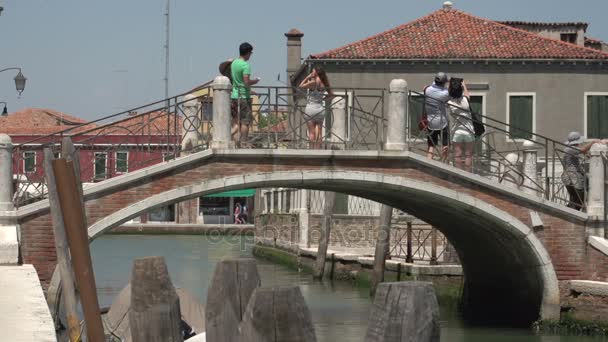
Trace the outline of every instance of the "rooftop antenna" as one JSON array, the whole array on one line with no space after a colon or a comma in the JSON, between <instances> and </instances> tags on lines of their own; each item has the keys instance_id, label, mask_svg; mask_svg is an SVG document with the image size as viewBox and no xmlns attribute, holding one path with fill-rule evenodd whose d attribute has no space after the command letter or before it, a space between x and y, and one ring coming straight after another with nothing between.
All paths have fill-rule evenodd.
<instances>
[{"instance_id":1,"label":"rooftop antenna","mask_svg":"<svg viewBox=\"0 0 608 342\"><path fill-rule=\"evenodd\" d=\"M169 36L170 30L170 0L166 0L165 21L165 46L164 44L165 52L165 75L164 79L165 83L165 98L168 99L169 97L169 52L170 34ZM169 110L168 106L169 104L167 102L167 110Z\"/></svg>"}]
</instances>

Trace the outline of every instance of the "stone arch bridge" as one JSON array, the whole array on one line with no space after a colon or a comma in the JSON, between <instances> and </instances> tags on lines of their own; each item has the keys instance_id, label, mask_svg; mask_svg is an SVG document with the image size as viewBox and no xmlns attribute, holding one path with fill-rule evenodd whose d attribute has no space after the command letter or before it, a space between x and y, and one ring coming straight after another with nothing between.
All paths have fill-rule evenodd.
<instances>
[{"instance_id":1,"label":"stone arch bridge","mask_svg":"<svg viewBox=\"0 0 608 342\"><path fill-rule=\"evenodd\" d=\"M94 239L107 231L153 208L220 191L266 187L285 187L315 189L341 192L377 201L405 211L437 227L453 243L463 265L467 306L474 312L481 315L503 313L530 321L540 318L559 318L560 302L559 281L574 279L593 279L606 281L608 277L608 256L588 245L588 215L475 175L406 151L245 150L225 149L210 149L107 180L88 188L84 192L90 239ZM54 240L48 199L19 208L15 214L21 233L20 253L22 262L34 264L43 284L48 284L56 263Z\"/></svg>"}]
</instances>

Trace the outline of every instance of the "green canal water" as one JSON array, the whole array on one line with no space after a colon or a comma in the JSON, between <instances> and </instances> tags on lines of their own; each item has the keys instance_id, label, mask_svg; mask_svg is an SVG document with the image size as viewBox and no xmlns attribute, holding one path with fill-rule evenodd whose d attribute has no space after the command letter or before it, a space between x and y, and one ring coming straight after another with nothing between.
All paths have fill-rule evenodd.
<instances>
[{"instance_id":1,"label":"green canal water","mask_svg":"<svg viewBox=\"0 0 608 342\"><path fill-rule=\"evenodd\" d=\"M91 246L95 274L101 306L110 306L113 299L129 281L132 263L135 258L154 255L164 256L174 285L188 290L205 304L207 291L216 263L224 257L251 257L251 237L208 236L198 235L164 235L160 236L140 235L105 235L95 240ZM258 260L258 266L263 286L282 285L299 285L310 309L317 336L318 342L363 341L367 327L371 300L368 294L368 289L355 287L347 282L333 281L315 282L309 274L301 274L284 266L275 264L262 260ZM608 341L608 339L574 336L536 336L529 330L523 329L487 328L464 326L453 306L441 306L441 341L460 342L514 341L519 342L589 342Z\"/></svg>"}]
</instances>

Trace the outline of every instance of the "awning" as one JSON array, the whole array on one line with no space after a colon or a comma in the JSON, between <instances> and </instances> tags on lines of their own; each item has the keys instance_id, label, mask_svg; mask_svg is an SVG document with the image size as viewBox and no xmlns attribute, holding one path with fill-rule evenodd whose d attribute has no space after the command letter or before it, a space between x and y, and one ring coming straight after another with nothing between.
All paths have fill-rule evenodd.
<instances>
[{"instance_id":1,"label":"awning","mask_svg":"<svg viewBox=\"0 0 608 342\"><path fill-rule=\"evenodd\" d=\"M204 196L205 197L250 197L255 195L255 193L256 189L244 189L242 190L236 190L223 192Z\"/></svg>"}]
</instances>

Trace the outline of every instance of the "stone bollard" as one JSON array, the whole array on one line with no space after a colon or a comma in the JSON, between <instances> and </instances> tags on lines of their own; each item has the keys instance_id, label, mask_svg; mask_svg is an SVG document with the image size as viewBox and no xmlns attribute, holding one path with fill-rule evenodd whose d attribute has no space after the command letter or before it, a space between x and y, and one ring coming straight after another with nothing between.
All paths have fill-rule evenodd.
<instances>
[{"instance_id":1,"label":"stone bollard","mask_svg":"<svg viewBox=\"0 0 608 342\"><path fill-rule=\"evenodd\" d=\"M0 134L0 211L10 211L14 210L13 197L13 181L12 177L13 173L12 160L12 151L13 147L11 139L7 134Z\"/></svg>"},{"instance_id":2,"label":"stone bollard","mask_svg":"<svg viewBox=\"0 0 608 342\"><path fill-rule=\"evenodd\" d=\"M542 196L542 192L540 192L537 170L537 151L535 148L536 144L530 140L526 140L523 144L524 149L523 156L523 172L524 176L522 190L526 193L537 196Z\"/></svg>"},{"instance_id":3,"label":"stone bollard","mask_svg":"<svg viewBox=\"0 0 608 342\"><path fill-rule=\"evenodd\" d=\"M129 314L129 319L132 341L137 342L183 342L181 327L181 314L179 300L177 293L171 282L164 258L159 256L136 259L133 266L131 280L131 302Z\"/></svg>"},{"instance_id":4,"label":"stone bollard","mask_svg":"<svg viewBox=\"0 0 608 342\"><path fill-rule=\"evenodd\" d=\"M315 342L316 338L310 312L298 286L293 287L261 288L255 289L247 306L243 320L239 328L240 332L240 342Z\"/></svg>"},{"instance_id":5,"label":"stone bollard","mask_svg":"<svg viewBox=\"0 0 608 342\"><path fill-rule=\"evenodd\" d=\"M232 87L228 78L224 76L217 76L213 82L213 134L211 144L211 148L216 149L231 149L235 147L234 143L231 136L231 116L230 93Z\"/></svg>"},{"instance_id":6,"label":"stone bollard","mask_svg":"<svg viewBox=\"0 0 608 342\"><path fill-rule=\"evenodd\" d=\"M345 149L346 146L347 132L346 99L346 97L338 97L332 99L331 111L332 115L331 128L331 135L330 140L332 149Z\"/></svg>"},{"instance_id":7,"label":"stone bollard","mask_svg":"<svg viewBox=\"0 0 608 342\"><path fill-rule=\"evenodd\" d=\"M407 89L407 82L402 79L393 79L390 84L389 89L389 101L387 127L387 136L385 146L385 150L396 150L401 151L406 149L406 109L408 96Z\"/></svg>"},{"instance_id":8,"label":"stone bollard","mask_svg":"<svg viewBox=\"0 0 608 342\"><path fill-rule=\"evenodd\" d=\"M205 314L206 320L206 337L208 341L219 342L231 342L238 341L238 327L243 317L247 305L254 290L260 286L260 279L255 261L252 259L231 259L223 260L217 264L211 284L208 291L206 310Z\"/></svg>"},{"instance_id":9,"label":"stone bollard","mask_svg":"<svg viewBox=\"0 0 608 342\"><path fill-rule=\"evenodd\" d=\"M378 233L375 250L371 289L371 295L373 296L379 284L384 281L385 261L390 251L390 233L393 208L382 203L380 214L378 228Z\"/></svg>"},{"instance_id":10,"label":"stone bollard","mask_svg":"<svg viewBox=\"0 0 608 342\"><path fill-rule=\"evenodd\" d=\"M587 212L589 216L604 220L603 219L604 213L604 182L605 168L603 159L603 155L605 155L608 150L607 146L603 144L595 144L590 148L589 173L589 188L587 204Z\"/></svg>"},{"instance_id":11,"label":"stone bollard","mask_svg":"<svg viewBox=\"0 0 608 342\"><path fill-rule=\"evenodd\" d=\"M200 136L201 117L199 117L199 113L201 106L200 102L196 100L196 96L191 94L184 95L184 122L183 126L184 130L182 142L182 151L187 151L187 153L193 152L192 149L200 146L200 141L199 134Z\"/></svg>"},{"instance_id":12,"label":"stone bollard","mask_svg":"<svg viewBox=\"0 0 608 342\"><path fill-rule=\"evenodd\" d=\"M19 247L16 218L14 214L15 209L13 201L13 181L12 152L13 147L11 139L7 134L0 134L0 264L18 264L19 260Z\"/></svg>"},{"instance_id":13,"label":"stone bollard","mask_svg":"<svg viewBox=\"0 0 608 342\"><path fill-rule=\"evenodd\" d=\"M510 153L505 156L505 160L500 162L500 168L501 166L500 175L500 182L506 186L512 188L519 189L521 185L523 180L521 175L519 171L519 166L518 164L519 158L518 154L514 153Z\"/></svg>"},{"instance_id":14,"label":"stone bollard","mask_svg":"<svg viewBox=\"0 0 608 342\"><path fill-rule=\"evenodd\" d=\"M365 342L440 342L439 307L433 286L431 282L409 281L407 282L383 283L378 286L370 314L370 319L366 336Z\"/></svg>"}]
</instances>

